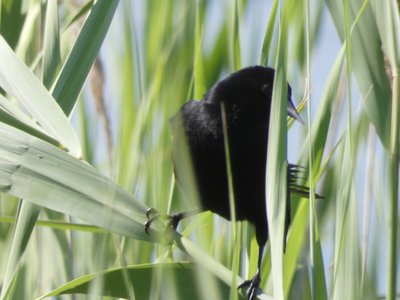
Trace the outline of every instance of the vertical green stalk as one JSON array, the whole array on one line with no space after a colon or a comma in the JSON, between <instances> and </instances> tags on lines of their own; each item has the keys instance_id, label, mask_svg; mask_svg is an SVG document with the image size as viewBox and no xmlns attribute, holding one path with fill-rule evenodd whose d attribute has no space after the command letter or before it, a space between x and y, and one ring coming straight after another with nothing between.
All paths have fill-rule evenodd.
<instances>
[{"instance_id":1,"label":"vertical green stalk","mask_svg":"<svg viewBox=\"0 0 400 300\"><path fill-rule=\"evenodd\" d=\"M275 64L275 71L269 127L266 174L266 202L271 255L272 277L274 295L274 299L284 299L283 284L283 255L284 223L286 206L285 202L287 195L287 125L287 78L286 74L287 62L288 16L290 7L287 1L280 1L279 14L279 23L277 51L277 58Z\"/></svg>"},{"instance_id":2,"label":"vertical green stalk","mask_svg":"<svg viewBox=\"0 0 400 300\"><path fill-rule=\"evenodd\" d=\"M227 130L226 115L224 103L221 103L221 110L224 134L224 141L227 170L229 196L231 223L231 238L229 256L228 260L230 265L232 266L232 271L231 298L236 299L238 294L236 288L237 284L236 280L238 271L240 255L236 250L238 249L237 245L240 244L238 238L241 233L241 229L240 225L237 232L236 221L236 211L234 197L235 197L233 187L232 172L230 162L230 156L228 134ZM230 36L231 40L228 46L230 50L230 67L234 70L240 69L241 65L240 40L239 35L239 0L233 1L232 16L232 21L231 25L232 31Z\"/></svg>"},{"instance_id":3,"label":"vertical green stalk","mask_svg":"<svg viewBox=\"0 0 400 300\"><path fill-rule=\"evenodd\" d=\"M230 154L228 137L227 126L226 114L224 102L221 102L221 111L223 128L224 138L224 143L226 162L227 167L228 187L229 194L230 212L231 220L233 224L235 223L236 219L236 217L234 195L233 185L232 174ZM233 232L232 240L236 240L235 232Z\"/></svg>"},{"instance_id":4,"label":"vertical green stalk","mask_svg":"<svg viewBox=\"0 0 400 300\"><path fill-rule=\"evenodd\" d=\"M366 170L364 182L364 195L363 200L364 204L362 216L363 219L362 224L361 256L361 273L360 286L362 291L365 290L367 281L366 279L367 275L367 264L368 248L370 224L371 212L371 199L372 191L374 170L375 166L374 162L374 158L376 154L375 147L376 142L375 137L375 132L373 126L369 125L367 146L366 163ZM365 295L364 292L361 294Z\"/></svg>"},{"instance_id":5,"label":"vertical green stalk","mask_svg":"<svg viewBox=\"0 0 400 300\"><path fill-rule=\"evenodd\" d=\"M388 275L387 298L388 300L392 300L396 299L396 284L397 262L397 238L398 208L399 177L399 133L400 95L399 93L400 87L399 71L397 69L393 71L393 86L392 103L391 126L390 155L390 174L389 178L391 178L390 194L389 201L390 199L389 220L389 236L388 259Z\"/></svg>"},{"instance_id":6,"label":"vertical green stalk","mask_svg":"<svg viewBox=\"0 0 400 300\"><path fill-rule=\"evenodd\" d=\"M45 24L44 30L43 55L43 69L42 80L44 85L49 89L56 75L57 69L61 61L60 33L59 27L58 8L57 1L51 0L47 1Z\"/></svg>"},{"instance_id":7,"label":"vertical green stalk","mask_svg":"<svg viewBox=\"0 0 400 300\"><path fill-rule=\"evenodd\" d=\"M349 5L348 0L343 0L344 10L345 32L346 54L347 77L348 85L348 127L347 129L350 136L351 137L353 136L352 124L351 93L351 41L350 30L349 9ZM350 153L353 153L353 139L354 138L350 138Z\"/></svg>"},{"instance_id":8,"label":"vertical green stalk","mask_svg":"<svg viewBox=\"0 0 400 300\"><path fill-rule=\"evenodd\" d=\"M399 137L400 115L400 80L399 76L400 66L400 59L399 55L400 45L399 30L400 24L399 9L398 4L393 0L385 2L385 24L386 26L385 35L386 46L388 53L392 75L392 92L391 115L390 156L389 177L391 181L389 186L390 190L389 195L389 233L388 256L388 262L387 299L392 300L396 299L396 294L397 268L398 264L397 257L398 212L399 176Z\"/></svg>"},{"instance_id":9,"label":"vertical green stalk","mask_svg":"<svg viewBox=\"0 0 400 300\"><path fill-rule=\"evenodd\" d=\"M240 41L239 36L239 5L238 1L240 0L235 0L233 4L232 15L232 21L231 28L232 26L231 42L229 46L230 50L230 65L233 70L237 70L240 69L241 65Z\"/></svg>"},{"instance_id":10,"label":"vertical green stalk","mask_svg":"<svg viewBox=\"0 0 400 300\"><path fill-rule=\"evenodd\" d=\"M335 246L335 261L332 297L334 299L359 299L359 285L358 250L357 221L354 182L354 133L352 122L351 71L352 70L351 57L352 52L351 47L349 0L343 0L344 22L345 47L347 74L347 116L348 114L345 138L340 165L340 172L338 188L338 195L336 203Z\"/></svg>"},{"instance_id":11,"label":"vertical green stalk","mask_svg":"<svg viewBox=\"0 0 400 300\"><path fill-rule=\"evenodd\" d=\"M309 231L310 253L310 261L311 283L311 291L312 299L315 299L316 293L315 291L316 289L315 266L316 262L314 244L315 246L315 233L314 229L315 225L314 215L315 207L314 182L312 174L313 158L313 152L311 136L311 98L310 91L311 89L310 84L311 80L310 61L310 5L309 0L306 0L305 3L306 27L306 70L307 74L306 83L306 97L308 100L307 110L308 118L308 127L310 132L308 141L309 145L308 144L309 168L309 191L310 189L309 198Z\"/></svg>"},{"instance_id":12,"label":"vertical green stalk","mask_svg":"<svg viewBox=\"0 0 400 300\"><path fill-rule=\"evenodd\" d=\"M312 299L319 299L317 300L327 299L326 282L324 271L324 266L322 256L321 243L320 245L318 223L315 200L316 200L315 193L314 167L314 152L313 141L311 131L312 130L311 123L311 69L310 64L311 42L310 9L310 1L306 0L305 4L306 24L306 69L307 73L306 88L306 98L308 101L307 111L308 117L308 126L309 130L308 139L308 149L309 171L308 183L309 185L309 200L308 204L309 224L310 261L311 293Z\"/></svg>"},{"instance_id":13,"label":"vertical green stalk","mask_svg":"<svg viewBox=\"0 0 400 300\"><path fill-rule=\"evenodd\" d=\"M226 114L224 102L221 102L221 113L223 129L224 139L225 156L226 160L228 184L229 198L230 209L231 223L231 244L230 242L231 250L229 253L230 256L229 263L232 267L231 299L237 299L238 294L236 288L237 284L236 280L238 272L240 253L237 251L239 247L237 246L239 242L237 238L238 234L236 231L236 217L235 198L233 186L233 182L231 164L229 144L227 126ZM239 233L241 231L239 228Z\"/></svg>"},{"instance_id":14,"label":"vertical green stalk","mask_svg":"<svg viewBox=\"0 0 400 300\"><path fill-rule=\"evenodd\" d=\"M194 98L199 100L203 96L206 91L206 87L204 71L204 66L202 56L202 43L203 33L202 31L203 27L203 23L200 4L200 0L196 0L196 11L195 34L195 55L194 70L195 74L194 87Z\"/></svg>"},{"instance_id":15,"label":"vertical green stalk","mask_svg":"<svg viewBox=\"0 0 400 300\"><path fill-rule=\"evenodd\" d=\"M274 29L275 22L276 18L279 1L280 0L275 0L273 4L268 22L267 28L265 34L261 53L259 59L259 63L262 65L268 65L270 60L269 61L270 54L269 56L271 46Z\"/></svg>"}]
</instances>

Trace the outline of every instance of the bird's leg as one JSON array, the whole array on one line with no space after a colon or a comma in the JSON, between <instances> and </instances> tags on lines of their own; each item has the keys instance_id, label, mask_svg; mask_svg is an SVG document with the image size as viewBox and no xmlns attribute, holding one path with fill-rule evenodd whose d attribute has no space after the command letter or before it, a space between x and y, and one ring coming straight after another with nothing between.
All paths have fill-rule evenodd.
<instances>
[{"instance_id":1,"label":"bird's leg","mask_svg":"<svg viewBox=\"0 0 400 300\"><path fill-rule=\"evenodd\" d=\"M168 220L166 228L170 228L175 231L180 221L185 218L190 217L200 212L199 211L198 209L190 211L184 212L179 213L171 215L161 215L158 211L153 208L149 208L146 213L146 217L148 218L144 225L146 234L149 234L148 230L153 222L158 219L162 218Z\"/></svg>"},{"instance_id":2,"label":"bird's leg","mask_svg":"<svg viewBox=\"0 0 400 300\"><path fill-rule=\"evenodd\" d=\"M261 282L261 265L263 253L265 245L260 245L259 248L258 259L257 266L257 270L255 275L252 279L248 280L245 281L238 286L238 289L249 286L247 293L248 300L254 300L257 295L261 293L259 286Z\"/></svg>"}]
</instances>

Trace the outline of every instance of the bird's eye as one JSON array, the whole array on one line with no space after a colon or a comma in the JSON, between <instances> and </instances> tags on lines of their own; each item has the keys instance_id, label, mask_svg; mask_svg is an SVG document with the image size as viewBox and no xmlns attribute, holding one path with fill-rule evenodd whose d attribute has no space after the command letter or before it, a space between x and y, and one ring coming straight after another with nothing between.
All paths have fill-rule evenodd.
<instances>
[{"instance_id":1,"label":"bird's eye","mask_svg":"<svg viewBox=\"0 0 400 300\"><path fill-rule=\"evenodd\" d=\"M261 89L263 94L267 96L269 96L271 93L271 85L269 84L265 84L261 87L263 88Z\"/></svg>"}]
</instances>

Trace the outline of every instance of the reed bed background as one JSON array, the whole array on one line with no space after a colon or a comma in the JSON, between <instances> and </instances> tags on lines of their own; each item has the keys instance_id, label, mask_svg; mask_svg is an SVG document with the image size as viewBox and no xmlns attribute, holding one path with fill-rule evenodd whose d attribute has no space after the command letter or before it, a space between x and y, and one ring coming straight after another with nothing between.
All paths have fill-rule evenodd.
<instances>
[{"instance_id":1,"label":"reed bed background","mask_svg":"<svg viewBox=\"0 0 400 300\"><path fill-rule=\"evenodd\" d=\"M263 64L278 69L277 86L283 87L286 80L292 85L294 102L300 103L306 125L289 124L286 156L286 132L274 130L270 136L278 147L269 152L268 183L268 205L281 213L270 226L271 241L264 256L260 299L396 299L399 293L398 200L399 171L400 35L399 1L363 0L208 1L204 0L122 1L113 0L79 1L0 0L0 248L0 299L97 299L102 298L157 299L244 299L243 291L238 294L236 286L256 272L257 245L252 227L248 224L230 223L208 212L182 222L177 233L163 234L156 224L146 236L143 227L146 209L151 206L165 213L189 210L192 204L183 198L175 184L170 149L169 119L188 99L199 99L222 76L248 65ZM290 161L308 167L307 182L325 199L292 199L292 223L289 233L286 253L282 255L282 200L277 195L284 179L272 176L288 154ZM283 104L276 89L274 115L278 116ZM274 117L272 128L287 121Z\"/></svg>"}]
</instances>

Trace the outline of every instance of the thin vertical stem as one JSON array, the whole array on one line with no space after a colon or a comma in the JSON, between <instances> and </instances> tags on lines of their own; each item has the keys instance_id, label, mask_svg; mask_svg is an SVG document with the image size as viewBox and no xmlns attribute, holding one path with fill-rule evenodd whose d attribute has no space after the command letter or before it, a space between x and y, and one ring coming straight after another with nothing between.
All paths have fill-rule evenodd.
<instances>
[{"instance_id":1,"label":"thin vertical stem","mask_svg":"<svg viewBox=\"0 0 400 300\"><path fill-rule=\"evenodd\" d=\"M231 241L230 245L231 250L229 253L230 256L229 263L232 267L232 278L231 299L237 299L238 295L236 289L237 283L236 281L238 272L239 262L240 253L237 251L239 242L237 237L240 236L241 230L240 225L237 233L236 224L236 218L235 197L234 193L232 172L231 163L230 153L228 132L226 111L225 107L224 102L221 102L221 113L223 129L224 138L225 158L226 161L229 197L230 210L231 224L230 228L231 236Z\"/></svg>"},{"instance_id":2,"label":"thin vertical stem","mask_svg":"<svg viewBox=\"0 0 400 300\"><path fill-rule=\"evenodd\" d=\"M367 144L366 171L365 176L364 197L363 216L363 220L361 250L361 282L360 287L362 291L365 284L366 266L368 253L369 229L370 221L371 199L373 177L374 167L375 145L375 134L374 127L370 124Z\"/></svg>"},{"instance_id":3,"label":"thin vertical stem","mask_svg":"<svg viewBox=\"0 0 400 300\"><path fill-rule=\"evenodd\" d=\"M230 59L230 65L233 70L237 70L240 69L241 65L240 41L239 36L239 0L235 0L232 2L232 20L231 27L232 29L230 37L231 37L231 41L230 46L231 44Z\"/></svg>"},{"instance_id":4,"label":"thin vertical stem","mask_svg":"<svg viewBox=\"0 0 400 300\"><path fill-rule=\"evenodd\" d=\"M314 217L315 203L314 186L314 182L312 173L313 157L311 134L309 134L309 140L308 138L309 148L309 181L310 190L309 199L309 231L310 253L310 261L311 283L311 291L312 299L315 299L316 295L315 291L316 287L315 276L315 251L314 247L315 243L315 222ZM308 127L311 132L311 100L310 89L311 91L310 83L311 79L310 62L310 19L310 5L309 0L305 0L306 26L306 70L307 74L306 79L306 96L308 100L307 112L308 116Z\"/></svg>"},{"instance_id":5,"label":"thin vertical stem","mask_svg":"<svg viewBox=\"0 0 400 300\"><path fill-rule=\"evenodd\" d=\"M221 113L223 129L224 137L224 143L226 162L227 169L228 187L229 194L230 214L231 220L233 224L235 224L236 218L235 204L234 197L234 193L232 175L231 163L230 154L227 125L226 114L226 112L224 102L221 102ZM234 231L232 237L234 241L236 238L235 233Z\"/></svg>"},{"instance_id":6,"label":"thin vertical stem","mask_svg":"<svg viewBox=\"0 0 400 300\"><path fill-rule=\"evenodd\" d=\"M397 264L397 234L398 212L399 175L399 130L400 122L399 124L400 104L400 80L398 74L398 70L394 70L393 75L392 113L391 118L391 132L390 155L390 177L392 181L390 187L390 194L389 198L390 202L389 217L389 236L388 259L388 273L387 300L393 300L396 298L396 286Z\"/></svg>"}]
</instances>

